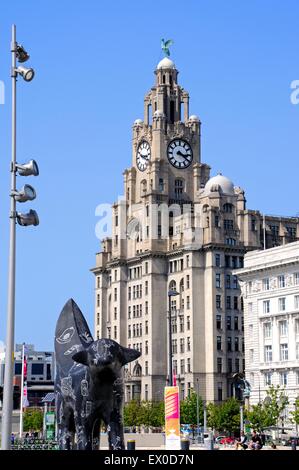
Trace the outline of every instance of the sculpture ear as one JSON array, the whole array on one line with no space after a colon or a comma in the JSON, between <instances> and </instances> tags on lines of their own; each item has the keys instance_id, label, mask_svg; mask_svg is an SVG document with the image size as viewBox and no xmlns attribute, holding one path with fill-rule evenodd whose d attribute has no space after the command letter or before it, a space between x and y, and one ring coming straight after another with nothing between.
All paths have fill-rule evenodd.
<instances>
[{"instance_id":1,"label":"sculpture ear","mask_svg":"<svg viewBox=\"0 0 299 470\"><path fill-rule=\"evenodd\" d=\"M86 350L85 350L75 353L72 357L72 359L76 362L80 363L84 365L89 365L88 362L88 355Z\"/></svg>"},{"instance_id":2,"label":"sculpture ear","mask_svg":"<svg viewBox=\"0 0 299 470\"><path fill-rule=\"evenodd\" d=\"M122 361L123 365L124 365L135 360L142 355L141 354L138 350L127 348L122 348L123 359Z\"/></svg>"}]
</instances>

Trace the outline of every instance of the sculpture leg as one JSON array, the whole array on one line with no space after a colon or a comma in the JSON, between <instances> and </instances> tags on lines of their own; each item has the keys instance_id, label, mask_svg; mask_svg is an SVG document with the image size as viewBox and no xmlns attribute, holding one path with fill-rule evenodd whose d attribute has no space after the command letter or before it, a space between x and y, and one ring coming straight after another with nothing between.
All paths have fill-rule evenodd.
<instances>
[{"instance_id":1,"label":"sculpture leg","mask_svg":"<svg viewBox=\"0 0 299 470\"><path fill-rule=\"evenodd\" d=\"M118 415L117 417L114 417L114 419L110 421L108 428L108 435L109 449L112 450L123 450L125 449L124 440L123 427L121 419L122 418Z\"/></svg>"},{"instance_id":2,"label":"sculpture leg","mask_svg":"<svg viewBox=\"0 0 299 470\"><path fill-rule=\"evenodd\" d=\"M90 429L90 426L83 420L78 418L75 422L77 441L77 449L80 450L92 450L92 433Z\"/></svg>"}]
</instances>

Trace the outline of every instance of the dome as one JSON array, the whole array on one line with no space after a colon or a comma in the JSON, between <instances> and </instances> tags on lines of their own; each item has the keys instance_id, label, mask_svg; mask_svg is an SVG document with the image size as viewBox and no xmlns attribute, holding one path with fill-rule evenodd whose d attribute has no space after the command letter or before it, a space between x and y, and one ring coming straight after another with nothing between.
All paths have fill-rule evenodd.
<instances>
[{"instance_id":1,"label":"dome","mask_svg":"<svg viewBox=\"0 0 299 470\"><path fill-rule=\"evenodd\" d=\"M164 57L159 63L157 66L157 69L175 69L175 65L173 61L166 57Z\"/></svg>"},{"instance_id":2,"label":"dome","mask_svg":"<svg viewBox=\"0 0 299 470\"><path fill-rule=\"evenodd\" d=\"M165 116L163 112L162 111L158 109L158 111L157 109L154 113L154 117L163 117Z\"/></svg>"},{"instance_id":3,"label":"dome","mask_svg":"<svg viewBox=\"0 0 299 470\"><path fill-rule=\"evenodd\" d=\"M189 121L199 122L199 117L196 115L192 115L189 117Z\"/></svg>"},{"instance_id":4,"label":"dome","mask_svg":"<svg viewBox=\"0 0 299 470\"><path fill-rule=\"evenodd\" d=\"M231 196L234 195L234 186L231 180L219 173L219 174L209 179L205 186L204 191L206 195L210 193L211 192L221 190L223 194Z\"/></svg>"},{"instance_id":5,"label":"dome","mask_svg":"<svg viewBox=\"0 0 299 470\"><path fill-rule=\"evenodd\" d=\"M134 125L142 125L143 121L141 119L137 119L134 121Z\"/></svg>"}]
</instances>

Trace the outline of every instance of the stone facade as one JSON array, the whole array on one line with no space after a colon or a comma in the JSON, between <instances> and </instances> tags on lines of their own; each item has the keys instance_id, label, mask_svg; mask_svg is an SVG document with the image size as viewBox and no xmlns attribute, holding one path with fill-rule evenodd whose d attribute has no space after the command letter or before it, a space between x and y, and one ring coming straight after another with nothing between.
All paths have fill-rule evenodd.
<instances>
[{"instance_id":1,"label":"stone facade","mask_svg":"<svg viewBox=\"0 0 299 470\"><path fill-rule=\"evenodd\" d=\"M243 258L246 251L261 248L265 242L267 247L292 241L299 236L298 219L264 216L258 211L246 209L245 191L220 174L210 179L210 167L201 161L201 122L197 116L189 116L189 93L178 84L178 72L171 59L163 59L155 69L156 82L144 99L144 120L138 119L133 124L132 155L132 166L124 171L124 200L117 201L112 208L112 237L102 240L102 251L96 255L96 265L92 270L95 276L95 337L110 337L125 345L142 350L142 357L126 369L127 398L162 399L167 374L167 326L168 290L173 287L180 293L172 300L173 324L173 362L183 398L191 388L197 388L204 399L218 402L232 395L232 373L243 370L243 316L239 285L231 270L243 267Z\"/></svg>"},{"instance_id":2,"label":"stone facade","mask_svg":"<svg viewBox=\"0 0 299 470\"><path fill-rule=\"evenodd\" d=\"M250 382L251 388L250 405L254 405L265 399L269 385L280 385L289 399L289 405L286 411L287 418L290 410L294 408L295 399L299 396L299 241L283 246L261 251L256 251L246 254L244 260L244 268L235 272L238 276L244 300L245 354L245 363L246 379Z\"/></svg>"}]
</instances>

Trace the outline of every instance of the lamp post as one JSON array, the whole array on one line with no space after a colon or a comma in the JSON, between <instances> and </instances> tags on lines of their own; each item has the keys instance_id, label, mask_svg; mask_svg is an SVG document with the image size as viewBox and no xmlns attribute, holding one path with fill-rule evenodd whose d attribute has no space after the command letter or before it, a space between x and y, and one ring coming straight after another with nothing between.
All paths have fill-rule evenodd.
<instances>
[{"instance_id":1,"label":"lamp post","mask_svg":"<svg viewBox=\"0 0 299 470\"><path fill-rule=\"evenodd\" d=\"M172 356L172 307L171 303L172 297L179 295L179 293L175 290L169 290L168 293L168 301L169 307L168 320L169 346L168 362L169 364L168 371L169 369L169 385L172 386L173 384L173 377Z\"/></svg>"},{"instance_id":2,"label":"lamp post","mask_svg":"<svg viewBox=\"0 0 299 470\"><path fill-rule=\"evenodd\" d=\"M17 67L16 62L22 63L28 60L29 56L23 47L16 42L16 26L12 24L12 38L11 43L12 65L11 69L12 87L12 146L11 165L10 169L11 173L10 231L9 254L8 283L7 329L6 336L5 363L5 370L3 394L2 429L2 450L10 450L11 442L13 400L14 346L15 312L15 289L16 243L16 221L20 225L38 225L39 221L37 213L31 209L29 213L24 214L16 212L16 202L25 202L34 199L36 195L34 190L31 186L26 185L19 191L17 191L16 184L16 177L17 173L21 176L37 176L39 172L36 162L33 160L26 164L20 165L16 162L16 82L19 74L27 82L31 81L34 76L34 69L21 66Z\"/></svg>"}]
</instances>

